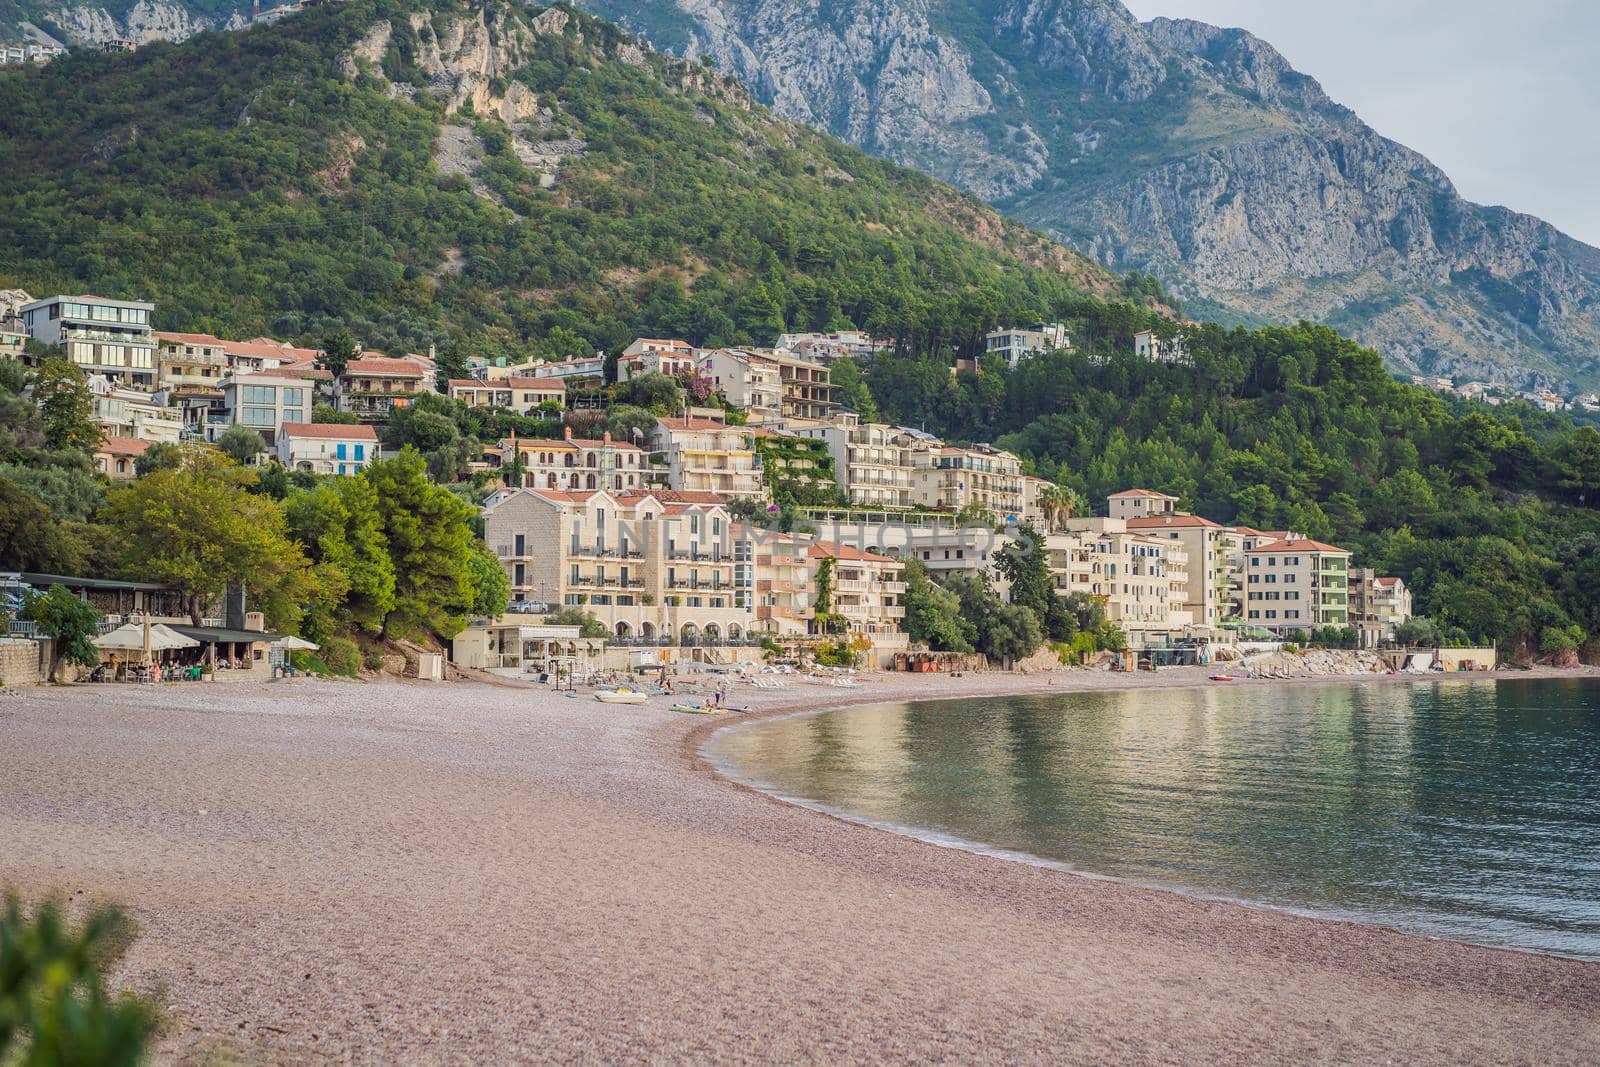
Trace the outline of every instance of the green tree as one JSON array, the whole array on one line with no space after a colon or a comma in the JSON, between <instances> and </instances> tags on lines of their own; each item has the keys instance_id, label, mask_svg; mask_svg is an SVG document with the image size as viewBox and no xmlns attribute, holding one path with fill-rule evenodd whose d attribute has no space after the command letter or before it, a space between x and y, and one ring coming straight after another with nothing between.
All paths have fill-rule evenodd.
<instances>
[{"instance_id":1,"label":"green tree","mask_svg":"<svg viewBox=\"0 0 1600 1067\"><path fill-rule=\"evenodd\" d=\"M93 666L99 662L98 651L91 642L97 636L101 613L93 605L75 596L63 586L53 584L45 594L30 594L24 601L20 617L34 623L40 632L54 640L54 648L48 674L53 679L61 662L67 661L84 666Z\"/></svg>"},{"instance_id":2,"label":"green tree","mask_svg":"<svg viewBox=\"0 0 1600 1067\"><path fill-rule=\"evenodd\" d=\"M681 412L685 402L685 390L676 380L666 375L652 372L634 377L617 387L618 399L621 403L644 409L656 414L669 415Z\"/></svg>"},{"instance_id":3,"label":"green tree","mask_svg":"<svg viewBox=\"0 0 1600 1067\"><path fill-rule=\"evenodd\" d=\"M471 525L475 509L450 491L429 481L423 456L409 446L397 454L370 465L358 476L368 482L376 494L376 503L395 574L395 604L382 625L386 635L425 629L447 638L460 631L476 597L471 558L475 541Z\"/></svg>"},{"instance_id":4,"label":"green tree","mask_svg":"<svg viewBox=\"0 0 1600 1067\"><path fill-rule=\"evenodd\" d=\"M611 634L607 626L592 614L576 606L566 606L544 616L545 624L560 626L578 626L582 638L605 638Z\"/></svg>"},{"instance_id":5,"label":"green tree","mask_svg":"<svg viewBox=\"0 0 1600 1067\"><path fill-rule=\"evenodd\" d=\"M968 653L973 652L977 633L975 626L962 615L959 597L954 593L935 584L928 576L927 569L920 560L906 559L903 572L906 591L904 596L905 614L902 625L912 640L926 643L932 650Z\"/></svg>"},{"instance_id":6,"label":"green tree","mask_svg":"<svg viewBox=\"0 0 1600 1067\"><path fill-rule=\"evenodd\" d=\"M260 432L240 424L232 424L217 437L216 445L235 462L242 465L250 463L267 450L266 442Z\"/></svg>"},{"instance_id":7,"label":"green tree","mask_svg":"<svg viewBox=\"0 0 1600 1067\"><path fill-rule=\"evenodd\" d=\"M151 1004L132 994L109 995L103 975L116 964L133 938L132 925L117 908L96 906L77 927L71 926L53 900L41 904L27 914L16 894L8 893L0 913L0 1063L23 1065L80 1065L84 1067L135 1067L145 1060L147 1044L155 1032L159 1016Z\"/></svg>"},{"instance_id":8,"label":"green tree","mask_svg":"<svg viewBox=\"0 0 1600 1067\"><path fill-rule=\"evenodd\" d=\"M158 470L172 469L182 465L182 450L178 445L167 442L158 442L153 444L135 459L135 471L138 476L144 476Z\"/></svg>"},{"instance_id":9,"label":"green tree","mask_svg":"<svg viewBox=\"0 0 1600 1067\"><path fill-rule=\"evenodd\" d=\"M335 379L343 375L348 364L357 357L357 342L348 330L340 329L323 336L321 343L322 353L318 361L319 365L330 372Z\"/></svg>"},{"instance_id":10,"label":"green tree","mask_svg":"<svg viewBox=\"0 0 1600 1067\"><path fill-rule=\"evenodd\" d=\"M346 628L374 634L381 632L384 619L395 608L395 578L393 562L384 539L382 518L373 486L365 479L348 476L291 494L284 503L289 530L316 565L324 593L320 617L311 620L317 635L330 635Z\"/></svg>"},{"instance_id":11,"label":"green tree","mask_svg":"<svg viewBox=\"0 0 1600 1067\"><path fill-rule=\"evenodd\" d=\"M0 476L0 557L7 567L29 572L73 574L78 569L83 557L74 539L68 536L46 506L27 490L6 478Z\"/></svg>"},{"instance_id":12,"label":"green tree","mask_svg":"<svg viewBox=\"0 0 1600 1067\"><path fill-rule=\"evenodd\" d=\"M46 506L58 520L81 522L91 519L104 502L104 492L101 480L92 471L86 454L74 450L53 455L48 465L26 466L0 463L0 475L27 489Z\"/></svg>"},{"instance_id":13,"label":"green tree","mask_svg":"<svg viewBox=\"0 0 1600 1067\"><path fill-rule=\"evenodd\" d=\"M858 364L849 357L842 357L830 363L830 383L836 387L836 399L839 404L855 412L863 423L874 423L880 421L880 412Z\"/></svg>"},{"instance_id":14,"label":"green tree","mask_svg":"<svg viewBox=\"0 0 1600 1067\"><path fill-rule=\"evenodd\" d=\"M218 452L196 445L187 445L180 467L158 471L110 492L105 514L121 546L121 570L130 577L174 586L181 593L186 609L197 626L207 607L230 588L244 588L274 626L292 628L299 621L302 603L316 596L314 573L303 549L289 536L282 506L272 498L249 492L257 477Z\"/></svg>"},{"instance_id":15,"label":"green tree","mask_svg":"<svg viewBox=\"0 0 1600 1067\"><path fill-rule=\"evenodd\" d=\"M509 603L511 589L509 578L497 557L480 543L468 558L472 574L473 598L470 611L475 615L496 618L504 614Z\"/></svg>"},{"instance_id":16,"label":"green tree","mask_svg":"<svg viewBox=\"0 0 1600 1067\"><path fill-rule=\"evenodd\" d=\"M341 412L330 404L319 402L313 406L311 422L318 424L335 424L352 425L359 424L359 416L353 412Z\"/></svg>"},{"instance_id":17,"label":"green tree","mask_svg":"<svg viewBox=\"0 0 1600 1067\"><path fill-rule=\"evenodd\" d=\"M42 417L47 443L52 449L77 448L91 450L99 446L102 438L102 428L93 421L93 403L83 369L62 358L53 357L43 361L36 374L33 385L35 401Z\"/></svg>"}]
</instances>

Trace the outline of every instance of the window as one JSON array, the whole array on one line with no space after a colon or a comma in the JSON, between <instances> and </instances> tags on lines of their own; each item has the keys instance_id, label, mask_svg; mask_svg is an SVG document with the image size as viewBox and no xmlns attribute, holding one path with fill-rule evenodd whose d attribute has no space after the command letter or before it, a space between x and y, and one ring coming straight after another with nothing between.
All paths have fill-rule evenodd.
<instances>
[{"instance_id":1,"label":"window","mask_svg":"<svg viewBox=\"0 0 1600 1067\"><path fill-rule=\"evenodd\" d=\"M128 365L141 369L154 369L154 353L150 349L138 347L132 347L128 349L130 356Z\"/></svg>"},{"instance_id":2,"label":"window","mask_svg":"<svg viewBox=\"0 0 1600 1067\"><path fill-rule=\"evenodd\" d=\"M277 390L274 386L246 385L243 389L243 404L265 404L272 405L277 403Z\"/></svg>"},{"instance_id":3,"label":"window","mask_svg":"<svg viewBox=\"0 0 1600 1067\"><path fill-rule=\"evenodd\" d=\"M247 407L242 409L239 421L245 425L255 427L270 427L276 425L274 408Z\"/></svg>"},{"instance_id":4,"label":"window","mask_svg":"<svg viewBox=\"0 0 1600 1067\"><path fill-rule=\"evenodd\" d=\"M293 408L284 410L284 421L289 422L304 422L304 409L298 408Z\"/></svg>"},{"instance_id":5,"label":"window","mask_svg":"<svg viewBox=\"0 0 1600 1067\"><path fill-rule=\"evenodd\" d=\"M285 405L299 406L303 404L303 398L304 390L299 387L284 387L282 399Z\"/></svg>"}]
</instances>

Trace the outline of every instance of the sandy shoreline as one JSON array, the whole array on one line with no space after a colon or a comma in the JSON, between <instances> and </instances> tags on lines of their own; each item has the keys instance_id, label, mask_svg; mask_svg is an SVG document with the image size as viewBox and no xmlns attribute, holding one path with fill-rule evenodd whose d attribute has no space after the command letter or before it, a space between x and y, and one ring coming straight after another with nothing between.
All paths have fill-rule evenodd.
<instances>
[{"instance_id":1,"label":"sandy shoreline","mask_svg":"<svg viewBox=\"0 0 1600 1067\"><path fill-rule=\"evenodd\" d=\"M310 685L83 687L0 697L0 883L124 900L144 928L123 977L160 994L172 1017L161 1058L184 1061L242 1052L276 1061L782 1060L960 1060L1592 1062L1600 1058L1600 965L1456 944L1100 881L929 845L792 806L723 779L699 757L706 737L729 722L493 686ZM951 679L898 676L849 689L734 690L755 715L950 695ZM1198 670L1155 675L981 675L960 679L965 695L1199 684ZM1385 677L1245 684L1393 683Z\"/></svg>"}]
</instances>

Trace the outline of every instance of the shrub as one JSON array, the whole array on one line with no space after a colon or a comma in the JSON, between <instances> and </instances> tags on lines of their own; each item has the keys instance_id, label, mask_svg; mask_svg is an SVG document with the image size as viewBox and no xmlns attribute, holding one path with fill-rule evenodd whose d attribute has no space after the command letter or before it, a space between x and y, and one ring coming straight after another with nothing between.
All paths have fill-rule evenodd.
<instances>
[{"instance_id":1,"label":"shrub","mask_svg":"<svg viewBox=\"0 0 1600 1067\"><path fill-rule=\"evenodd\" d=\"M382 671L384 664L384 653L381 647L374 646L366 648L362 656L362 662L365 669L370 672Z\"/></svg>"},{"instance_id":2,"label":"shrub","mask_svg":"<svg viewBox=\"0 0 1600 1067\"><path fill-rule=\"evenodd\" d=\"M134 936L131 924L117 908L99 906L77 927L70 926L55 903L44 903L25 917L18 897L8 894L0 911L0 1064L135 1064L143 1061L147 1044L159 1019L153 1005L133 994L107 995L102 974L119 959Z\"/></svg>"},{"instance_id":3,"label":"shrub","mask_svg":"<svg viewBox=\"0 0 1600 1067\"><path fill-rule=\"evenodd\" d=\"M362 662L360 650L354 641L346 638L332 637L325 642L321 652L324 661L330 674L354 678L359 672Z\"/></svg>"}]
</instances>

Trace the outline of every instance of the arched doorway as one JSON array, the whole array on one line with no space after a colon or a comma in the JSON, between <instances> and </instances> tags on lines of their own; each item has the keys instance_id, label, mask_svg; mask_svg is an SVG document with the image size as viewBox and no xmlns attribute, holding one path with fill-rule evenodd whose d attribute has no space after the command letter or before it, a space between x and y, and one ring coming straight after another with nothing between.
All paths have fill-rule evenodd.
<instances>
[{"instance_id":1,"label":"arched doorway","mask_svg":"<svg viewBox=\"0 0 1600 1067\"><path fill-rule=\"evenodd\" d=\"M704 643L713 645L720 644L721 640L721 632L720 628L716 623L706 625L704 632Z\"/></svg>"},{"instance_id":2,"label":"arched doorway","mask_svg":"<svg viewBox=\"0 0 1600 1067\"><path fill-rule=\"evenodd\" d=\"M641 623L639 628L640 636L647 639L653 639L656 635L655 625L647 621Z\"/></svg>"},{"instance_id":3,"label":"arched doorway","mask_svg":"<svg viewBox=\"0 0 1600 1067\"><path fill-rule=\"evenodd\" d=\"M737 623L731 623L728 628L728 637L730 641L737 641L741 639L742 635L742 631L740 627Z\"/></svg>"},{"instance_id":4,"label":"arched doorway","mask_svg":"<svg viewBox=\"0 0 1600 1067\"><path fill-rule=\"evenodd\" d=\"M692 645L697 643L699 636L699 632L697 627L693 622L683 624L680 633L681 635L680 640L683 645Z\"/></svg>"},{"instance_id":5,"label":"arched doorway","mask_svg":"<svg viewBox=\"0 0 1600 1067\"><path fill-rule=\"evenodd\" d=\"M619 638L627 638L631 636L631 629L629 625L626 621L618 621L615 627L616 636Z\"/></svg>"}]
</instances>

